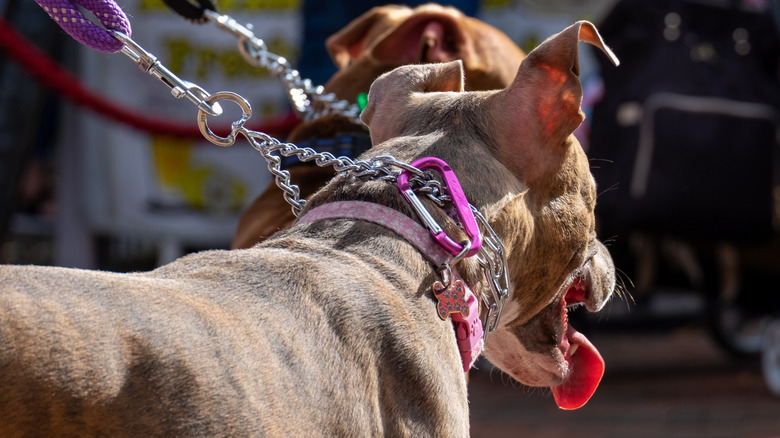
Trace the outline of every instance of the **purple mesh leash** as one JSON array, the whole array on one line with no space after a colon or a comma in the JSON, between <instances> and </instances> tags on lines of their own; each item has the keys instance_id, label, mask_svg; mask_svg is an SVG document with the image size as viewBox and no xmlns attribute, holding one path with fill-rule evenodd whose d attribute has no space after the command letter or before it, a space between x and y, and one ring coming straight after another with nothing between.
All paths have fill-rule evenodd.
<instances>
[{"instance_id":1,"label":"purple mesh leash","mask_svg":"<svg viewBox=\"0 0 780 438\"><path fill-rule=\"evenodd\" d=\"M97 51L108 53L120 52L124 44L105 29L115 30L130 37L131 33L130 24L125 14L113 0L35 0L64 31L81 43ZM100 27L84 16L76 5L80 6L93 14L106 29Z\"/></svg>"}]
</instances>

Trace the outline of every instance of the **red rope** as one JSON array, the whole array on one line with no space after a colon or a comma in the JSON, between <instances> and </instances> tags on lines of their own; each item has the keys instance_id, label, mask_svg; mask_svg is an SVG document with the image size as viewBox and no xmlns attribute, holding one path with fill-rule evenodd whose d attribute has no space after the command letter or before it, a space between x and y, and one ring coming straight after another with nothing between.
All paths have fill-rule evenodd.
<instances>
[{"instance_id":1,"label":"red rope","mask_svg":"<svg viewBox=\"0 0 780 438\"><path fill-rule=\"evenodd\" d=\"M41 82L75 103L90 109L100 115L149 133L189 139L204 139L195 123L190 124L165 121L158 117L142 115L127 110L103 98L85 87L78 78L66 70L14 29L9 22L0 15L0 48L4 48L8 55ZM278 136L286 136L300 121L293 111L275 120L264 122L259 126L246 126L250 129ZM217 132L229 132L231 129L217 126L213 130Z\"/></svg>"}]
</instances>

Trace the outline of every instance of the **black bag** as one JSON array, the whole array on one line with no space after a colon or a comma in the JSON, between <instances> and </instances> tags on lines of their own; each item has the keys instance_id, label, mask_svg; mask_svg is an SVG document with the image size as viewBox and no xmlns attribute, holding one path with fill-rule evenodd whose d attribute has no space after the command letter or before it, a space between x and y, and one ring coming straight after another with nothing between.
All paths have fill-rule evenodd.
<instances>
[{"instance_id":1,"label":"black bag","mask_svg":"<svg viewBox=\"0 0 780 438\"><path fill-rule=\"evenodd\" d=\"M602 65L601 71L605 89L603 99L593 108L589 154L600 193L597 205L597 214L605 232L623 234L632 230L710 240L742 240L765 239L773 234L773 187L777 187L780 122L780 39L777 26L769 9L762 10L750 7L753 2L688 0L622 0L617 3L598 28L622 63L618 68ZM775 196L780 196L780 188L775 188Z\"/></svg>"}]
</instances>

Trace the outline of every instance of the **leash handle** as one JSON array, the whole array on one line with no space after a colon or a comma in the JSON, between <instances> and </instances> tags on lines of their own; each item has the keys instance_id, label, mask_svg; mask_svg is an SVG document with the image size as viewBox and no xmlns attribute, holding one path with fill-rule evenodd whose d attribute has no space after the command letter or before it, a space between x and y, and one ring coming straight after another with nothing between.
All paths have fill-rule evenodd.
<instances>
[{"instance_id":1,"label":"leash handle","mask_svg":"<svg viewBox=\"0 0 780 438\"><path fill-rule=\"evenodd\" d=\"M106 53L114 53L120 51L124 44L113 36L109 31L117 31L129 36L131 35L130 23L122 9L112 0L35 0L54 21L68 34L81 43L95 50ZM99 26L83 15L78 6L92 13L95 17L104 27Z\"/></svg>"}]
</instances>

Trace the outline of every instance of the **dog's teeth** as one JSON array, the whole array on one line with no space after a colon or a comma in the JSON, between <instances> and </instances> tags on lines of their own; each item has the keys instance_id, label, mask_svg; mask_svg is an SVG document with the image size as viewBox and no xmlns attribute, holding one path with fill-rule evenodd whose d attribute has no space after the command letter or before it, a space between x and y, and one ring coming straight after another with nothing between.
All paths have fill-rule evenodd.
<instances>
[{"instance_id":1,"label":"dog's teeth","mask_svg":"<svg viewBox=\"0 0 780 438\"><path fill-rule=\"evenodd\" d=\"M577 350L579 346L579 344L572 344L570 347L569 351L569 355L572 356L574 355Z\"/></svg>"}]
</instances>

